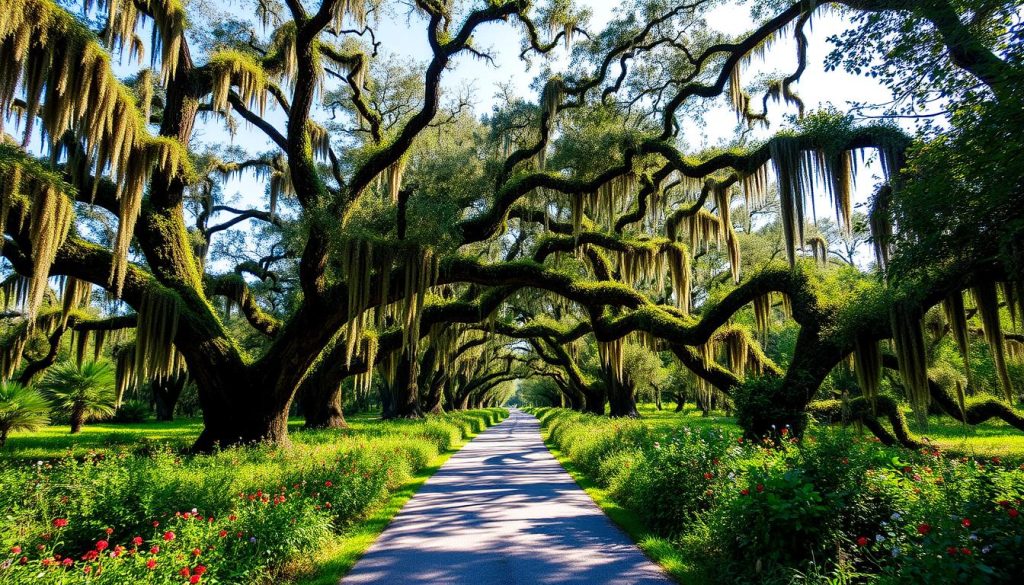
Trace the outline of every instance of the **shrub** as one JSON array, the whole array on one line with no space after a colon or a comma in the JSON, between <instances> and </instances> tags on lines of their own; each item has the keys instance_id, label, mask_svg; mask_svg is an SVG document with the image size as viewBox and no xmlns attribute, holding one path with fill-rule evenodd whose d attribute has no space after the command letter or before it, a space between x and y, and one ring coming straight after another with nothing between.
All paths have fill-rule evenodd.
<instances>
[{"instance_id":1,"label":"shrub","mask_svg":"<svg viewBox=\"0 0 1024 585\"><path fill-rule=\"evenodd\" d=\"M151 411L150 405L146 402L135 400L130 400L121 404L117 409L112 421L118 423L138 423L146 421L149 418Z\"/></svg>"},{"instance_id":2,"label":"shrub","mask_svg":"<svg viewBox=\"0 0 1024 585\"><path fill-rule=\"evenodd\" d=\"M444 419L373 424L366 431L322 431L296 434L292 448L276 449L260 445L231 448L209 455L186 456L166 446L150 447L144 455L123 450L91 452L86 458L60 457L52 461L0 464L0 552L0 583L90 583L102 572L105 582L184 583L198 574L200 582L233 583L277 582L276 572L292 559L310 551L332 533L359 520L437 456L439 445L451 446L462 434L450 420L484 420L479 413L456 413ZM164 532L174 532L174 539L163 540ZM487 416L502 417L502 411L495 410ZM158 553L149 553L151 545L160 547Z\"/></svg>"},{"instance_id":3,"label":"shrub","mask_svg":"<svg viewBox=\"0 0 1024 585\"><path fill-rule=\"evenodd\" d=\"M36 390L12 381L0 381L0 449L4 446L11 431L32 431L48 423L49 419L49 404Z\"/></svg>"},{"instance_id":4,"label":"shrub","mask_svg":"<svg viewBox=\"0 0 1024 585\"><path fill-rule=\"evenodd\" d=\"M645 524L659 534L675 535L684 530L696 515L709 509L716 499L716 484L729 473L728 466L723 461L726 455L726 441L711 431L695 432L685 429L679 430L645 447L644 454L618 482L612 496L638 514Z\"/></svg>"}]
</instances>

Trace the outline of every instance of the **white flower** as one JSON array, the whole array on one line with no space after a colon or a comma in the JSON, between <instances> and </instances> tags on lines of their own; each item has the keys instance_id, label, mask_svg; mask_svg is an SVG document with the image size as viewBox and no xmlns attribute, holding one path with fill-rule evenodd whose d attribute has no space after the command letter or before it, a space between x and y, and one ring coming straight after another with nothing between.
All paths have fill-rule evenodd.
<instances>
[{"instance_id":1,"label":"white flower","mask_svg":"<svg viewBox=\"0 0 1024 585\"><path fill-rule=\"evenodd\" d=\"M892 556L895 557L899 556L900 552L901 552L899 547L894 547L891 552Z\"/></svg>"},{"instance_id":2,"label":"white flower","mask_svg":"<svg viewBox=\"0 0 1024 585\"><path fill-rule=\"evenodd\" d=\"M881 543L879 542L883 542L885 539L885 537L884 536L880 534L876 534L875 541Z\"/></svg>"},{"instance_id":3,"label":"white flower","mask_svg":"<svg viewBox=\"0 0 1024 585\"><path fill-rule=\"evenodd\" d=\"M982 548L981 551L983 554L987 554L991 550L991 546L986 546Z\"/></svg>"},{"instance_id":4,"label":"white flower","mask_svg":"<svg viewBox=\"0 0 1024 585\"><path fill-rule=\"evenodd\" d=\"M977 541L978 539L978 537L976 533L973 533L969 535L969 539L973 541Z\"/></svg>"},{"instance_id":5,"label":"white flower","mask_svg":"<svg viewBox=\"0 0 1024 585\"><path fill-rule=\"evenodd\" d=\"M901 519L901 515L897 512L895 512L890 516L891 520L896 521L900 520Z\"/></svg>"}]
</instances>

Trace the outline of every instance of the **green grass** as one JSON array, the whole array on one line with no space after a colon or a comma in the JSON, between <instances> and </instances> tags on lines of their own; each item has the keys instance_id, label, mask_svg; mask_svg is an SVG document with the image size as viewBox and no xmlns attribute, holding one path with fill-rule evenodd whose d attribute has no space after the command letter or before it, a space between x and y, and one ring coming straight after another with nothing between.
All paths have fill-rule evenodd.
<instances>
[{"instance_id":1,"label":"green grass","mask_svg":"<svg viewBox=\"0 0 1024 585\"><path fill-rule=\"evenodd\" d=\"M1015 460L1024 460L1024 433L1000 420L991 420L979 425L965 425L947 417L930 417L928 429L918 429L911 416L907 418L912 430L922 438L926 438L947 452L976 457L996 457Z\"/></svg>"},{"instance_id":2,"label":"green grass","mask_svg":"<svg viewBox=\"0 0 1024 585\"><path fill-rule=\"evenodd\" d=\"M927 429L920 429L908 413L907 419L911 429L922 440L926 439L945 451L958 455L987 458L996 457L1024 462L1024 433L1001 420L990 420L978 425L965 425L948 417L931 416ZM735 419L717 411L711 417L703 417L693 405L687 405L683 413L674 413L674 404L666 404L660 412L651 404L642 404L637 406L644 422L657 432L680 425L685 425L695 429L711 428L739 432Z\"/></svg>"},{"instance_id":3,"label":"green grass","mask_svg":"<svg viewBox=\"0 0 1024 585\"><path fill-rule=\"evenodd\" d=\"M202 430L202 419L181 419L169 422L117 423L92 423L85 425L80 433L71 435L67 425L50 425L33 432L12 432L5 447L0 453L0 459L49 459L68 456L81 457L90 451L114 449L120 447L139 447L149 443L164 443L172 447L187 447Z\"/></svg>"}]
</instances>

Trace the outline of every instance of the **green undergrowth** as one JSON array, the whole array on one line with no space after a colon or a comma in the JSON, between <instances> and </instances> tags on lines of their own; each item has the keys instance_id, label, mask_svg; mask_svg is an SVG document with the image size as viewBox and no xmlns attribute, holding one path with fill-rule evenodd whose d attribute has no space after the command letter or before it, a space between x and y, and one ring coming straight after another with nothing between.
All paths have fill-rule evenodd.
<instances>
[{"instance_id":1,"label":"green undergrowth","mask_svg":"<svg viewBox=\"0 0 1024 585\"><path fill-rule=\"evenodd\" d=\"M456 449L475 434L508 416L502 408L430 416L423 420L381 421L371 415L350 417L348 429L315 431L292 430L290 446L284 449L258 445L226 449L207 455L189 455L184 449L199 430L196 421L131 425L88 425L82 434L71 439L53 429L12 436L10 449L0 453L0 552L0 574L0 583L178 583L197 577L196 582L251 584L335 580L349 567L421 483Z\"/></svg>"},{"instance_id":2,"label":"green undergrowth","mask_svg":"<svg viewBox=\"0 0 1024 585\"><path fill-rule=\"evenodd\" d=\"M549 448L596 502L680 583L780 583L1013 583L1024 570L1024 467L1018 461L1000 456L971 457L943 450L938 443L942 435L950 436L955 430L939 424L930 426L936 445L917 451L886 447L855 429L812 426L803 439L793 438L789 428L775 429L770 437L752 444L732 421L642 408L643 420L609 419L566 409L530 409L541 421ZM977 430L992 439L999 431Z\"/></svg>"}]
</instances>

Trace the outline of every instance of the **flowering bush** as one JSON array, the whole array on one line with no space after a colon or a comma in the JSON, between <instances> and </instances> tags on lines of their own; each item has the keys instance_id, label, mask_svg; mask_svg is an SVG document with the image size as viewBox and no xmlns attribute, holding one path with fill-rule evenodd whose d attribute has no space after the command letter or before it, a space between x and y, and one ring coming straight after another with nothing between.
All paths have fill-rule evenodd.
<instances>
[{"instance_id":1,"label":"flowering bush","mask_svg":"<svg viewBox=\"0 0 1024 585\"><path fill-rule=\"evenodd\" d=\"M611 493L616 499L637 512L647 525L659 533L671 535L680 530L697 514L710 508L715 500L722 478L728 476L731 470L723 463L728 443L724 435L710 431L695 431L684 427L647 445L642 457L615 482Z\"/></svg>"},{"instance_id":2,"label":"flowering bush","mask_svg":"<svg viewBox=\"0 0 1024 585\"><path fill-rule=\"evenodd\" d=\"M291 560L313 549L343 527L363 516L438 454L438 445L451 446L479 421L496 422L505 414L495 410L482 419L478 413L457 413L438 419L376 425L364 433L328 431L298 435L296 445L285 451L258 446L235 448L210 455L185 457L167 448L155 448L145 456L122 452L93 452L83 459L65 457L52 461L4 465L0 474L0 583L28 584L127 583L237 583L278 582L278 572ZM470 423L453 424L465 417Z\"/></svg>"},{"instance_id":3,"label":"flowering bush","mask_svg":"<svg viewBox=\"0 0 1024 585\"><path fill-rule=\"evenodd\" d=\"M673 538L699 568L701 581L780 583L821 578L830 582L933 583L1015 583L1024 573L1024 469L994 460L952 458L932 448L913 453L885 446L845 430L813 428L798 442L786 428L772 429L758 442L718 431L697 431L683 427L656 433L642 422L632 421L626 434L617 422L556 409L540 411L542 423L551 431L549 437L582 470L609 487L614 500L635 512L653 532ZM600 461L581 461L582 457L597 457Z\"/></svg>"}]
</instances>

